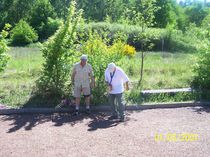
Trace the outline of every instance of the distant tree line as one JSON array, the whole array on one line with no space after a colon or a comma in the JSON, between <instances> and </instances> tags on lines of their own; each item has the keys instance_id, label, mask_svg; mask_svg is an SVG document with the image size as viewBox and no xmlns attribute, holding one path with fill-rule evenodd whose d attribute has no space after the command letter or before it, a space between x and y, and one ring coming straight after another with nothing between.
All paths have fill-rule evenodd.
<instances>
[{"instance_id":1,"label":"distant tree line","mask_svg":"<svg viewBox=\"0 0 210 157\"><path fill-rule=\"evenodd\" d=\"M70 4L71 0L0 0L0 30L2 30L5 24L8 23L13 27L21 20L25 21L32 27L33 27L38 34L40 40L46 39L53 34L60 24L62 20L65 21L68 12L68 8ZM161 28L171 27L177 29L183 30L192 23L195 23L197 27L201 26L203 20L206 16L210 14L210 10L209 3L205 1L185 0L179 2L178 4L176 0L156 0L153 5L158 8L154 15L154 19L152 27ZM84 10L83 14L83 18L86 19L86 22L99 22L109 20L109 22L117 23L121 23L122 19L125 17L126 11L135 9L136 12L141 12L141 7L136 8L143 0L83 0L77 0L77 7Z\"/></svg>"}]
</instances>

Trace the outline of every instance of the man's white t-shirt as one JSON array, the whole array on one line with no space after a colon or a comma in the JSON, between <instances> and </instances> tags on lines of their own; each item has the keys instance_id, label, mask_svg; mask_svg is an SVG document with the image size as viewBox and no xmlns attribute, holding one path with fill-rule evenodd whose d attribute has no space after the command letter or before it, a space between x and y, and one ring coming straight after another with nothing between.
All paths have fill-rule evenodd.
<instances>
[{"instance_id":1,"label":"man's white t-shirt","mask_svg":"<svg viewBox=\"0 0 210 157\"><path fill-rule=\"evenodd\" d=\"M123 93L125 89L124 88L124 83L128 82L129 80L128 76L125 73L121 68L117 67L116 66L116 70L113 77L112 80L112 82L111 79L111 75L112 75L114 74L111 74L110 73L107 67L107 70L106 68L105 75L105 81L109 83L111 82L109 81L111 81L112 89L109 93L112 94L118 94Z\"/></svg>"}]
</instances>

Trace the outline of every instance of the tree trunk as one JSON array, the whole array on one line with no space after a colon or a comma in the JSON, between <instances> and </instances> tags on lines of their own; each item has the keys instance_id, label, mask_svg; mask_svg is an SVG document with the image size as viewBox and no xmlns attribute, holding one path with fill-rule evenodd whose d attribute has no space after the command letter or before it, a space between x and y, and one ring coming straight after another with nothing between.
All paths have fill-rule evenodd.
<instances>
[{"instance_id":1,"label":"tree trunk","mask_svg":"<svg viewBox=\"0 0 210 157\"><path fill-rule=\"evenodd\" d=\"M144 63L144 51L142 51L141 60L140 74L140 79L138 83L138 87L140 87L143 77L143 73Z\"/></svg>"}]
</instances>

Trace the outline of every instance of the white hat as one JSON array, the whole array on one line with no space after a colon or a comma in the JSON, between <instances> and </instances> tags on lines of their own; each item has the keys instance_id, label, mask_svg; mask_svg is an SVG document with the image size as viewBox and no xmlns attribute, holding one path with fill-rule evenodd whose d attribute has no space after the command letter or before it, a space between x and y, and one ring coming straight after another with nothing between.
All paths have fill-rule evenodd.
<instances>
[{"instance_id":1,"label":"white hat","mask_svg":"<svg viewBox=\"0 0 210 157\"><path fill-rule=\"evenodd\" d=\"M87 60L88 59L87 55L85 55L83 54L80 59L83 60Z\"/></svg>"},{"instance_id":2,"label":"white hat","mask_svg":"<svg viewBox=\"0 0 210 157\"><path fill-rule=\"evenodd\" d=\"M111 72L113 72L116 67L115 63L109 63L108 66L108 70Z\"/></svg>"}]
</instances>

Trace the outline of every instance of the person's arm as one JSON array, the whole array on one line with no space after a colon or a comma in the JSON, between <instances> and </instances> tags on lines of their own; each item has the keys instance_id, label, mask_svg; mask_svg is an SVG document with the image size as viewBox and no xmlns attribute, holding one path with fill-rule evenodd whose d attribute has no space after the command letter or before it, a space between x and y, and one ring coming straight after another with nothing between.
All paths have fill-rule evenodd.
<instances>
[{"instance_id":1,"label":"person's arm","mask_svg":"<svg viewBox=\"0 0 210 157\"><path fill-rule=\"evenodd\" d=\"M108 78L107 71L105 71L105 75L104 75L105 77L105 81L108 87L109 85L109 79Z\"/></svg>"},{"instance_id":2,"label":"person's arm","mask_svg":"<svg viewBox=\"0 0 210 157\"><path fill-rule=\"evenodd\" d=\"M110 92L112 90L112 86L110 85L108 73L109 72L105 71L105 80L107 87L107 92Z\"/></svg>"},{"instance_id":3,"label":"person's arm","mask_svg":"<svg viewBox=\"0 0 210 157\"><path fill-rule=\"evenodd\" d=\"M125 88L128 92L129 88L129 79L125 72L122 70L121 70L123 78Z\"/></svg>"}]
</instances>

